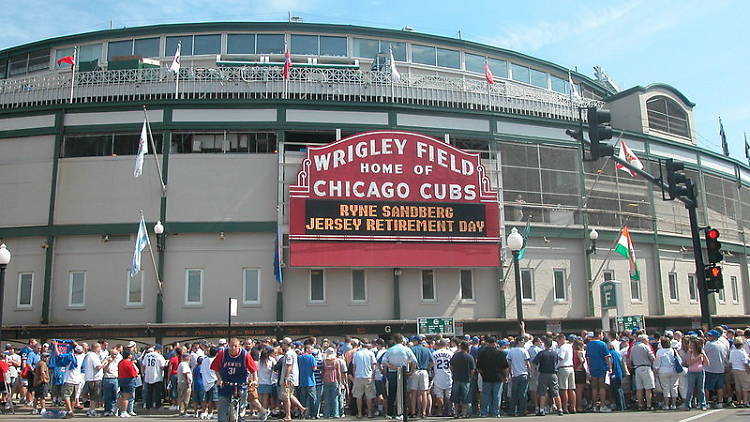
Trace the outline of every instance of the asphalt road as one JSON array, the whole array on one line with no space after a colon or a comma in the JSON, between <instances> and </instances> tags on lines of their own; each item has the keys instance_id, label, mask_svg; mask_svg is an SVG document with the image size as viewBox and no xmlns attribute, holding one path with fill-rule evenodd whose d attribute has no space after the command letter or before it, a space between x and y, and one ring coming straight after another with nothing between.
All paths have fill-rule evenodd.
<instances>
[{"instance_id":1,"label":"asphalt road","mask_svg":"<svg viewBox=\"0 0 750 422\"><path fill-rule=\"evenodd\" d=\"M700 410L686 411L623 412L605 413L589 413L563 416L551 415L544 417L529 416L522 418L500 417L504 420L523 420L528 421L535 420L558 420L562 422L569 421L583 421L594 422L602 420L617 422L632 422L632 418L658 420L658 422L750 422L750 409L723 409L719 410L698 411ZM133 422L142 421L198 421L194 418L179 418L175 416L150 415L148 416L140 416L126 419ZM26 411L13 415L0 415L0 420L15 421L38 420L43 419L37 415L31 415ZM86 418L84 414L77 414L73 420L123 421L119 418L98 418L94 419ZM414 420L421 422L427 422L452 421L452 418L428 418ZM487 418L463 420L460 421L485 422ZM346 421L359 421L360 419L352 418L347 418ZM384 421L385 419L378 418L374 421ZM254 421L256 419L248 419L248 422ZM364 422L370 419L361 419Z\"/></svg>"}]
</instances>

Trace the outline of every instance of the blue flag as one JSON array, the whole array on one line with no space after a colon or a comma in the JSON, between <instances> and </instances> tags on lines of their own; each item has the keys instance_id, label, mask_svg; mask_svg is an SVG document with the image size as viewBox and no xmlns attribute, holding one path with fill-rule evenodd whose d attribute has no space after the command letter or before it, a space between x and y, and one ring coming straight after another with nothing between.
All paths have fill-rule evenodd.
<instances>
[{"instance_id":1,"label":"blue flag","mask_svg":"<svg viewBox=\"0 0 750 422\"><path fill-rule=\"evenodd\" d=\"M150 243L147 230L145 224L145 222L142 215L139 226L138 233L136 239L135 248L131 263L130 272L131 277L135 275L140 271L141 267L141 252L145 249L146 245Z\"/></svg>"},{"instance_id":2,"label":"blue flag","mask_svg":"<svg viewBox=\"0 0 750 422\"><path fill-rule=\"evenodd\" d=\"M281 246L281 238L280 227L277 226L277 232L275 242L275 246L274 261L273 265L275 278L278 283L283 283L282 255Z\"/></svg>"}]
</instances>

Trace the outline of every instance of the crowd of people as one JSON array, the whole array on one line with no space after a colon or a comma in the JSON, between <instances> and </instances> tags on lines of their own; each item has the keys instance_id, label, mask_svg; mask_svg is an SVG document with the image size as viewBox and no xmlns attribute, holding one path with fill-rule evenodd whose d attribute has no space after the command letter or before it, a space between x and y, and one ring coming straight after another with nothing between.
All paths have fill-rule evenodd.
<instances>
[{"instance_id":1,"label":"crowd of people","mask_svg":"<svg viewBox=\"0 0 750 422\"><path fill-rule=\"evenodd\" d=\"M463 337L385 335L373 339L347 337L339 342L311 337L295 342L289 338L256 340L222 339L216 344L198 342L139 348L135 342L111 345L104 340L90 344L68 340L54 340L41 344L34 338L18 351L8 344L0 362L3 379L2 401L29 406L33 414L46 414L48 408L60 409L67 419L87 405L87 416L135 417L137 409L165 408L179 416L228 421L231 397L239 397L242 417L293 419L401 417L497 417L503 414L515 416L660 409L667 410L731 406L750 407L750 328L739 330L720 325L710 330L649 332L637 329L620 332L585 331L578 334L545 333L538 335Z\"/></svg>"}]
</instances>

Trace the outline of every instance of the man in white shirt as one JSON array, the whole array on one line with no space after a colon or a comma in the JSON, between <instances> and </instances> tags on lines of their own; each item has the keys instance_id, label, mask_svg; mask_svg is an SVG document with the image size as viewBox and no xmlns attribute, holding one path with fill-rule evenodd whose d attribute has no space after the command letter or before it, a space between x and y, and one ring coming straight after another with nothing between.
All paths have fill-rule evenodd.
<instances>
[{"instance_id":1,"label":"man in white shirt","mask_svg":"<svg viewBox=\"0 0 750 422\"><path fill-rule=\"evenodd\" d=\"M450 412L450 395L452 387L452 374L450 364L453 353L448 347L449 344L448 339L440 339L437 350L433 352L434 371L433 384L433 392L436 401L438 412L442 412L442 416L449 416Z\"/></svg>"},{"instance_id":2,"label":"man in white shirt","mask_svg":"<svg viewBox=\"0 0 750 422\"><path fill-rule=\"evenodd\" d=\"M373 418L373 403L376 393L374 382L374 367L377 363L374 353L365 347L356 346L353 350L356 350L352 358L353 376L354 374L352 396L356 402L358 414L357 418L362 418L363 394L367 400L368 417Z\"/></svg>"},{"instance_id":3,"label":"man in white shirt","mask_svg":"<svg viewBox=\"0 0 750 422\"><path fill-rule=\"evenodd\" d=\"M143 400L146 409L155 408L160 408L162 399L163 384L164 376L164 369L167 365L167 360L161 355L162 345L156 344L153 348L149 348L141 360L142 372L144 379Z\"/></svg>"},{"instance_id":4,"label":"man in white shirt","mask_svg":"<svg viewBox=\"0 0 750 422\"><path fill-rule=\"evenodd\" d=\"M87 394L89 399L90 406L86 416L93 417L97 417L96 409L101 403L103 371L103 364L100 357L101 347L100 343L93 343L91 349L86 355L83 362L84 385L82 394Z\"/></svg>"},{"instance_id":5,"label":"man in white shirt","mask_svg":"<svg viewBox=\"0 0 750 422\"><path fill-rule=\"evenodd\" d=\"M280 379L281 390L280 395L283 405L283 409L285 413L285 417L284 421L291 422L291 410L293 405L298 408L304 413L306 409L302 406L294 395L294 390L299 384L299 371L297 355L295 351L295 347L290 338L286 337L282 341L282 349L284 353L284 363Z\"/></svg>"},{"instance_id":6,"label":"man in white shirt","mask_svg":"<svg viewBox=\"0 0 750 422\"><path fill-rule=\"evenodd\" d=\"M217 354L217 349L212 346L209 350L208 356L204 358L200 366L200 371L204 386L204 393L202 398L203 404L201 418L205 419L209 419L212 414L218 400L218 388L216 385L217 380L216 373L211 369L211 365Z\"/></svg>"},{"instance_id":7,"label":"man in white shirt","mask_svg":"<svg viewBox=\"0 0 750 422\"><path fill-rule=\"evenodd\" d=\"M557 351L558 359L557 368L562 409L564 413L575 413L577 400L575 389L576 388L573 364L573 352L572 345L566 339L565 334L557 334L556 341L558 346Z\"/></svg>"},{"instance_id":8,"label":"man in white shirt","mask_svg":"<svg viewBox=\"0 0 750 422\"><path fill-rule=\"evenodd\" d=\"M197 365L198 358L205 357L205 353L198 343L194 342L191 346L190 353L189 351L190 357L190 362L189 362L191 370L195 368Z\"/></svg>"}]
</instances>

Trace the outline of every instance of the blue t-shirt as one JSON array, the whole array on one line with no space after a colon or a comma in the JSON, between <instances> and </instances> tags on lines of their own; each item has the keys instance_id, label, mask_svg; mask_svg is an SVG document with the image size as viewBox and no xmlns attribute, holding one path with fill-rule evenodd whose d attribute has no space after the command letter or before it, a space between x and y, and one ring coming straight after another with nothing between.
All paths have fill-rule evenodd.
<instances>
[{"instance_id":1,"label":"blue t-shirt","mask_svg":"<svg viewBox=\"0 0 750 422\"><path fill-rule=\"evenodd\" d=\"M298 356L299 380L299 386L304 387L315 386L314 367L316 367L316 360L312 355L308 354L302 354Z\"/></svg>"},{"instance_id":2,"label":"blue t-shirt","mask_svg":"<svg viewBox=\"0 0 750 422\"><path fill-rule=\"evenodd\" d=\"M37 364L38 364L40 360L40 356L36 353L33 351L29 351L26 355L26 363L32 367L33 368L35 368Z\"/></svg>"},{"instance_id":3,"label":"blue t-shirt","mask_svg":"<svg viewBox=\"0 0 750 422\"><path fill-rule=\"evenodd\" d=\"M202 377L201 366L199 365L193 369L193 374L194 390L198 392L203 392L204 388L204 386Z\"/></svg>"},{"instance_id":4,"label":"blue t-shirt","mask_svg":"<svg viewBox=\"0 0 750 422\"><path fill-rule=\"evenodd\" d=\"M609 354L608 346L602 340L595 340L588 343L586 347L586 356L588 361L589 371L592 377L601 378L605 376L609 368L606 358Z\"/></svg>"},{"instance_id":5,"label":"blue t-shirt","mask_svg":"<svg viewBox=\"0 0 750 422\"><path fill-rule=\"evenodd\" d=\"M421 369L425 370L429 368L430 363L433 362L433 359L431 351L422 345L420 344L411 348L416 358L417 362L417 369Z\"/></svg>"},{"instance_id":6,"label":"blue t-shirt","mask_svg":"<svg viewBox=\"0 0 750 422\"><path fill-rule=\"evenodd\" d=\"M621 362L621 356L617 350L611 349L609 353L611 357L613 370L610 376L614 379L618 379L622 380L624 376L623 370Z\"/></svg>"}]
</instances>

